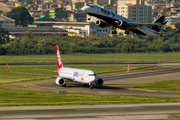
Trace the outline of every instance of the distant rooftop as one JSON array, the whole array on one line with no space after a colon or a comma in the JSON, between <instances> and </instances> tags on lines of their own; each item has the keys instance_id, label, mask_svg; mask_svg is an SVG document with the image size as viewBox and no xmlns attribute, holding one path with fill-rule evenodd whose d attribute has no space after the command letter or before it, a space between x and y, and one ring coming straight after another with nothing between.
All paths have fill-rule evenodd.
<instances>
[{"instance_id":1,"label":"distant rooftop","mask_svg":"<svg viewBox=\"0 0 180 120\"><path fill-rule=\"evenodd\" d=\"M5 16L0 16L0 21L13 22L15 22L15 20Z\"/></svg>"}]
</instances>

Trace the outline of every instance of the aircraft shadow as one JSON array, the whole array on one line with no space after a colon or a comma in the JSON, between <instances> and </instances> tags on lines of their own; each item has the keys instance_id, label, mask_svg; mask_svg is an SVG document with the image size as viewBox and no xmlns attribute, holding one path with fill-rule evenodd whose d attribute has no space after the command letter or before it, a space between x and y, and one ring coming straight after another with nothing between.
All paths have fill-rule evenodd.
<instances>
[{"instance_id":1,"label":"aircraft shadow","mask_svg":"<svg viewBox=\"0 0 180 120\"><path fill-rule=\"evenodd\" d=\"M99 89L104 90L102 89L107 90L127 90L127 89L119 87L115 87L109 86L105 85L107 86L103 85L101 86L97 85L93 85L93 89ZM66 86L68 87L72 87L70 88L74 87L87 88L89 88L89 86L85 86L82 84L72 84L74 85L71 84Z\"/></svg>"}]
</instances>

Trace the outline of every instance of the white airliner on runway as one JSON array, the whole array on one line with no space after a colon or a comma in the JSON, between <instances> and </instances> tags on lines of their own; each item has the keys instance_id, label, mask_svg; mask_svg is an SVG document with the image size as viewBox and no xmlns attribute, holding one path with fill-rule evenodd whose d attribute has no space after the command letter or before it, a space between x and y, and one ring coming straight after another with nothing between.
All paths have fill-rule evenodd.
<instances>
[{"instance_id":1,"label":"white airliner on runway","mask_svg":"<svg viewBox=\"0 0 180 120\"><path fill-rule=\"evenodd\" d=\"M92 4L87 5L89 6L85 6L82 8L82 12L83 11L89 15L92 16L99 18L98 22L97 20L95 24L101 27L112 26L112 28L118 28L124 30L125 30L125 34L129 34L129 31L134 33L137 34L151 36L161 36L165 34L171 34L169 33L165 33L159 32L161 27L161 25L165 25L168 21L167 19L164 23L164 16L162 16L154 23L139 23L130 19L129 19L117 14L105 9ZM115 34L117 33L116 30L113 30L112 33ZM90 19L89 17L88 19Z\"/></svg>"},{"instance_id":2,"label":"white airliner on runway","mask_svg":"<svg viewBox=\"0 0 180 120\"><path fill-rule=\"evenodd\" d=\"M9 71L9 72L16 73L24 74L37 75L41 76L54 77L56 78L55 83L58 85L64 86L64 87L66 86L66 82L69 81L73 81L83 83L85 85L89 85L91 89L93 86L93 84L100 85L104 84L103 83L103 79L99 78L101 77L114 75L128 73L129 71L129 63L127 67L127 72L111 74L109 74L97 76L95 72L91 70L77 69L73 68L69 68L63 67L63 65L60 54L58 46L56 46L57 58L58 69L56 71L50 70L46 70L44 71L57 72L57 76L52 75L38 74L33 73L17 72L11 71L7 63L6 64ZM39 70L43 70L45 69L41 69Z\"/></svg>"}]
</instances>

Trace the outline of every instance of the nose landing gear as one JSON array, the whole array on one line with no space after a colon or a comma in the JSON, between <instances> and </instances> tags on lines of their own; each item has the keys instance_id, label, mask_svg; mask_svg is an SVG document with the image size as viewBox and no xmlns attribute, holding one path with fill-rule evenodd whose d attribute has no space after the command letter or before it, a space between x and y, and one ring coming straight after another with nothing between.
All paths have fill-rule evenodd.
<instances>
[{"instance_id":1,"label":"nose landing gear","mask_svg":"<svg viewBox=\"0 0 180 120\"><path fill-rule=\"evenodd\" d=\"M92 83L89 83L89 89L93 89L93 87Z\"/></svg>"}]
</instances>

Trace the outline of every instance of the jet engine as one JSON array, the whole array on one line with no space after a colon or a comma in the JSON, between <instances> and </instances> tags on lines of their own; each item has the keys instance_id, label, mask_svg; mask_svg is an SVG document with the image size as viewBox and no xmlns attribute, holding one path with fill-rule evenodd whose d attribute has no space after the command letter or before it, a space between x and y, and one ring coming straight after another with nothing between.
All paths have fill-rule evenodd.
<instances>
[{"instance_id":1,"label":"jet engine","mask_svg":"<svg viewBox=\"0 0 180 120\"><path fill-rule=\"evenodd\" d=\"M103 79L99 78L96 80L96 85L102 85L103 83Z\"/></svg>"},{"instance_id":2,"label":"jet engine","mask_svg":"<svg viewBox=\"0 0 180 120\"><path fill-rule=\"evenodd\" d=\"M66 84L65 80L59 77L58 76L55 82L57 85L66 86Z\"/></svg>"},{"instance_id":3,"label":"jet engine","mask_svg":"<svg viewBox=\"0 0 180 120\"><path fill-rule=\"evenodd\" d=\"M117 25L121 27L127 27L128 24L126 24L128 23L121 20L119 20L118 22L117 20Z\"/></svg>"},{"instance_id":4,"label":"jet engine","mask_svg":"<svg viewBox=\"0 0 180 120\"><path fill-rule=\"evenodd\" d=\"M96 23L97 26L102 27L102 28L107 26L108 25L104 22L100 20L97 20Z\"/></svg>"}]
</instances>

